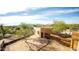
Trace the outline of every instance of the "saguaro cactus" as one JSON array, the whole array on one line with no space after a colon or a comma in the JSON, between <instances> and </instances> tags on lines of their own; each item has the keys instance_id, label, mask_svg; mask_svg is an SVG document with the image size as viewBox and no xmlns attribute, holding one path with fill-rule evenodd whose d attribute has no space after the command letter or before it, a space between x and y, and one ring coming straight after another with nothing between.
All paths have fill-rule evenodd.
<instances>
[{"instance_id":1,"label":"saguaro cactus","mask_svg":"<svg viewBox=\"0 0 79 59\"><path fill-rule=\"evenodd\" d=\"M1 26L0 24L0 28L3 39L5 36L5 31L2 24Z\"/></svg>"}]
</instances>

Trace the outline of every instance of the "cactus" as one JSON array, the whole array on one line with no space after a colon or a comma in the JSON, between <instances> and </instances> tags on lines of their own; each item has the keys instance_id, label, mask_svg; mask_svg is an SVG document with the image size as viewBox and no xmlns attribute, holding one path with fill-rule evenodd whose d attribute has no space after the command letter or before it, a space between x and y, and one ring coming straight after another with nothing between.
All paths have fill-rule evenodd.
<instances>
[{"instance_id":1,"label":"cactus","mask_svg":"<svg viewBox=\"0 0 79 59\"><path fill-rule=\"evenodd\" d=\"M0 28L3 39L5 36L5 31L2 24L1 26L0 24Z\"/></svg>"}]
</instances>

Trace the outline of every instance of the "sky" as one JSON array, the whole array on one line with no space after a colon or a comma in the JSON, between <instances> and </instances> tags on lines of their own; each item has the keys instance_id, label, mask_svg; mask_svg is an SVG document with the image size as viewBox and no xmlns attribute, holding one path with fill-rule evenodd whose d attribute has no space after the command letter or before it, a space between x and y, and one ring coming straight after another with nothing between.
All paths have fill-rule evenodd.
<instances>
[{"instance_id":1,"label":"sky","mask_svg":"<svg viewBox=\"0 0 79 59\"><path fill-rule=\"evenodd\" d=\"M1 0L3 1L0 0L0 24L9 25L17 25L21 23L34 24L50 24L54 23L52 22L56 20L59 21L63 21L69 24L73 24L71 23L75 24L79 24L79 7L54 7L50 6L52 7L47 6L46 8L46 6L40 7L34 7L32 6L33 7L28 6L29 4L25 3L28 1L25 0ZM35 5L33 3L33 2L30 2L29 0L29 3L33 5L35 6L37 4L37 2L36 4L34 1Z\"/></svg>"}]
</instances>

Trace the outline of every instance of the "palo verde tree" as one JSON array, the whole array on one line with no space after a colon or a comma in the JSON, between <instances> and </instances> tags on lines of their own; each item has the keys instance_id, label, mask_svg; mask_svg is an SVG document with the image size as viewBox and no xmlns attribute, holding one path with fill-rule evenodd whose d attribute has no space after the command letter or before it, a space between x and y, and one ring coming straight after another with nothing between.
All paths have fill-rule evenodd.
<instances>
[{"instance_id":1,"label":"palo verde tree","mask_svg":"<svg viewBox=\"0 0 79 59\"><path fill-rule=\"evenodd\" d=\"M25 36L32 33L32 29L33 29L31 25L29 24L21 23L18 27L17 25L18 31L17 29L16 34L22 35Z\"/></svg>"},{"instance_id":2,"label":"palo verde tree","mask_svg":"<svg viewBox=\"0 0 79 59\"><path fill-rule=\"evenodd\" d=\"M66 29L66 25L64 21L54 21L54 24L52 26L52 30L56 33L58 33Z\"/></svg>"}]
</instances>

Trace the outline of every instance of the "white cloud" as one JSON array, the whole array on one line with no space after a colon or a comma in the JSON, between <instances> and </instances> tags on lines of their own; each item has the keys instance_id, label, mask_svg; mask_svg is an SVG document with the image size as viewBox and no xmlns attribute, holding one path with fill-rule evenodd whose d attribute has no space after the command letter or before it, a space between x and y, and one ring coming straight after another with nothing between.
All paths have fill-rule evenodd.
<instances>
[{"instance_id":1,"label":"white cloud","mask_svg":"<svg viewBox=\"0 0 79 59\"><path fill-rule=\"evenodd\" d=\"M69 1L63 0L53 0L55 1L51 0L0 0L0 13L12 12L17 11L22 11L26 9L28 7L50 7L48 6L52 7L55 6L53 7L58 6L56 7L61 6L69 6L69 3L71 7L71 5L74 6L72 5L76 6L74 5L78 6L78 2L75 0L70 0L72 1L68 0ZM61 1L62 1L62 2L61 3Z\"/></svg>"},{"instance_id":2,"label":"white cloud","mask_svg":"<svg viewBox=\"0 0 79 59\"><path fill-rule=\"evenodd\" d=\"M43 1L41 0L0 0L0 13L5 14L3 13L11 12L24 11L22 10L28 9L29 6L29 8L34 7L43 7L41 6L45 7L48 1L48 0ZM37 8L32 8L35 9ZM44 6L44 4L45 4L45 5Z\"/></svg>"},{"instance_id":3,"label":"white cloud","mask_svg":"<svg viewBox=\"0 0 79 59\"><path fill-rule=\"evenodd\" d=\"M63 18L59 17L61 18L58 17L53 20L62 21L63 21L68 24L79 24L79 17L73 17L67 18Z\"/></svg>"},{"instance_id":4,"label":"white cloud","mask_svg":"<svg viewBox=\"0 0 79 59\"><path fill-rule=\"evenodd\" d=\"M16 25L22 22L28 23L33 22L33 20L38 18L37 14L36 16L14 16L2 17L0 19L0 23L6 25Z\"/></svg>"},{"instance_id":5,"label":"white cloud","mask_svg":"<svg viewBox=\"0 0 79 59\"><path fill-rule=\"evenodd\" d=\"M51 15L64 14L76 12L79 12L79 9L69 9L65 10L61 9L63 10L48 10L41 14L41 15L46 16Z\"/></svg>"},{"instance_id":6,"label":"white cloud","mask_svg":"<svg viewBox=\"0 0 79 59\"><path fill-rule=\"evenodd\" d=\"M79 9L71 9L69 10L63 10L57 11L54 13L68 13L79 12Z\"/></svg>"},{"instance_id":7,"label":"white cloud","mask_svg":"<svg viewBox=\"0 0 79 59\"><path fill-rule=\"evenodd\" d=\"M41 1L41 0L39 0L37 1L37 0L0 0L0 13L6 13L6 12L16 12L16 11L22 11L25 10L27 7L33 7L35 6L38 7L38 5L41 5L42 6L43 3L45 4L44 2L46 1ZM41 2L42 2L42 3ZM41 4L40 4L41 3Z\"/></svg>"},{"instance_id":8,"label":"white cloud","mask_svg":"<svg viewBox=\"0 0 79 59\"><path fill-rule=\"evenodd\" d=\"M26 6L26 2L28 1L24 0L0 0L0 13L12 12L25 10Z\"/></svg>"},{"instance_id":9,"label":"white cloud","mask_svg":"<svg viewBox=\"0 0 79 59\"><path fill-rule=\"evenodd\" d=\"M51 23L49 21L41 20L39 20L41 16L42 15L37 15L33 16L14 16L2 17L0 19L0 24L9 25L17 25L23 22L24 23L29 23L34 24L35 23L36 24L41 23L39 24L44 24Z\"/></svg>"}]
</instances>

